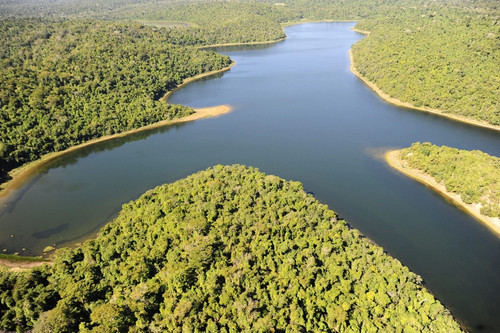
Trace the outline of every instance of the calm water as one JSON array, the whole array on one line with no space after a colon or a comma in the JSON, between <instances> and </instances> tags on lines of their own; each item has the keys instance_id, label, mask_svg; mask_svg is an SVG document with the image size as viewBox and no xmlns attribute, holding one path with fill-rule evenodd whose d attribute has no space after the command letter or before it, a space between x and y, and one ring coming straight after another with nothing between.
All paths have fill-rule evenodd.
<instances>
[{"instance_id":1,"label":"calm water","mask_svg":"<svg viewBox=\"0 0 500 333\"><path fill-rule=\"evenodd\" d=\"M348 48L363 36L349 30L353 23L321 23L294 26L287 29L288 40L271 46L218 50L231 56L237 63L230 71L218 77L196 82L176 92L169 101L196 107L229 104L236 108L231 114L135 135L86 148L58 160L43 169L23 187L1 202L0 221L0 246L8 253L39 254L46 245L71 243L94 234L105 223L115 216L123 204L155 186L176 180L213 165L238 163L255 166L264 172L299 181L320 200L328 205L362 232L423 277L427 287L472 331L500 332L500 241L483 226L425 187L393 171L377 157L384 148L405 147L416 141L428 141L464 149L478 149L500 157L500 134L423 113L390 106L379 98L349 71Z\"/></svg>"}]
</instances>

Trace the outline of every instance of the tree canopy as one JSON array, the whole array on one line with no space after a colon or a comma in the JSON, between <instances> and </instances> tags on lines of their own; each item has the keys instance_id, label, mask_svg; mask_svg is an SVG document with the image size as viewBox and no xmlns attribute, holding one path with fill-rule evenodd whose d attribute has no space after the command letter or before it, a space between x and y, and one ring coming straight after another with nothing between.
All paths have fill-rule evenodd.
<instances>
[{"instance_id":1,"label":"tree canopy","mask_svg":"<svg viewBox=\"0 0 500 333\"><path fill-rule=\"evenodd\" d=\"M460 195L461 199L468 204L479 204L481 213L491 217L500 217L500 158L492 156L477 150L473 151L461 150L445 146L440 147L427 142L425 143L414 143L410 148L402 149L399 153L399 158L407 162L409 167L420 170L433 177L438 183L442 183L445 187L447 191Z\"/></svg>"},{"instance_id":2,"label":"tree canopy","mask_svg":"<svg viewBox=\"0 0 500 333\"><path fill-rule=\"evenodd\" d=\"M354 45L352 49L355 66L360 73L390 96L418 107L425 107L499 126L500 122L500 106L498 97L500 93L499 47L500 35L499 17L500 11L492 7L472 7L464 6L452 7L434 5L402 10L380 17L363 21L357 25L358 29L371 31L370 35Z\"/></svg>"},{"instance_id":3,"label":"tree canopy","mask_svg":"<svg viewBox=\"0 0 500 333\"><path fill-rule=\"evenodd\" d=\"M160 102L159 97L190 76L227 66L231 60L218 54L183 47L218 44L275 41L285 37L282 25L311 20L361 20L356 27L373 33L352 47L357 71L392 97L414 105L437 109L495 125L500 125L498 98L500 83L498 66L500 29L498 23L499 10L493 0L423 2L412 0L385 1L365 0L342 1L336 0L233 1L161 1L157 0L37 1L0 3L1 79L0 96L0 179L9 170L49 152L58 151L94 138L135 128L162 120L189 114L193 110ZM177 21L190 22L185 25L168 24ZM18 19L21 17L40 17L36 19Z\"/></svg>"},{"instance_id":4,"label":"tree canopy","mask_svg":"<svg viewBox=\"0 0 500 333\"><path fill-rule=\"evenodd\" d=\"M235 165L214 167L173 183L161 186L147 192L140 198L125 205L117 218L104 227L96 238L75 249L62 249L56 255L54 264L20 273L0 271L0 328L7 330L33 328L34 332L66 332L81 331L104 332L182 331L207 332L323 331L450 332L460 331L459 326L441 303L422 287L420 278L347 225L332 211L304 191L300 183L261 173L256 169Z\"/></svg>"}]
</instances>

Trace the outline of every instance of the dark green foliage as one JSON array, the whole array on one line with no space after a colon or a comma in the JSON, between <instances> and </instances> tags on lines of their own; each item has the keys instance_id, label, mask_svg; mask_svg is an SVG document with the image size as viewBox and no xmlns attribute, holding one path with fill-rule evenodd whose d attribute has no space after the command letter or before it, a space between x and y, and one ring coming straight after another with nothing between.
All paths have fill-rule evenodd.
<instances>
[{"instance_id":1,"label":"dark green foliage","mask_svg":"<svg viewBox=\"0 0 500 333\"><path fill-rule=\"evenodd\" d=\"M246 3L209 2L188 5L184 4L168 6L154 6L145 8L139 15L135 12L121 13L125 17L137 20L152 20L182 22L189 22L193 27L181 29L171 29L170 34L183 34L182 38L177 38L178 43L188 43L194 45L207 45L233 43L264 42L278 40L286 37L280 23L287 17L287 13L272 5L254 3L250 4Z\"/></svg>"},{"instance_id":2,"label":"dark green foliage","mask_svg":"<svg viewBox=\"0 0 500 333\"><path fill-rule=\"evenodd\" d=\"M444 146L439 147L428 143L414 143L411 147L401 150L398 157L407 162L409 167L418 169L430 175L445 186L447 191L458 194L466 204L481 204L481 213L491 217L500 217L500 158L492 156L480 151L473 151L461 150Z\"/></svg>"},{"instance_id":3,"label":"dark green foliage","mask_svg":"<svg viewBox=\"0 0 500 333\"><path fill-rule=\"evenodd\" d=\"M498 10L493 1L448 1L428 3L411 0L386 1L364 0L290 0L277 3L273 1L171 1L103 0L78 2L63 0L57 2L28 0L20 3L10 2L0 5L2 16L36 16L58 18L90 17L103 19L127 19L139 21L158 21L159 25L169 26L168 22L187 21L191 26L166 28L146 27L138 23L112 23L100 21L76 21L54 22L6 19L0 21L0 74L2 78L0 89L0 181L5 180L7 170L38 158L44 153L61 150L90 139L131 129L193 112L187 108L165 104L157 99L187 77L229 65L228 57L173 46L203 46L212 44L272 41L285 37L281 24L300 21L334 19L363 20L358 27L372 32L371 36L352 46L357 69L391 96L418 106L434 108L494 124L500 124L498 101L498 42L500 34L498 26Z\"/></svg>"},{"instance_id":4,"label":"dark green foliage","mask_svg":"<svg viewBox=\"0 0 500 333\"><path fill-rule=\"evenodd\" d=\"M460 329L447 310L421 286L421 279L359 234L337 218L336 214L304 192L300 183L287 181L241 166L217 166L184 179L149 191L137 200L125 205L118 218L103 228L97 238L74 250L67 249L59 252L47 278L49 288L55 288L61 300L34 313L41 318L35 325L35 331L57 329L62 332L78 330L152 332L173 331L218 332L241 331L362 331L453 332ZM2 328L13 324L8 311L2 310ZM9 309L19 309L25 300L10 300ZM20 315L25 329L33 324ZM8 297L8 293L0 299L3 305Z\"/></svg>"},{"instance_id":5,"label":"dark green foliage","mask_svg":"<svg viewBox=\"0 0 500 333\"><path fill-rule=\"evenodd\" d=\"M53 285L49 283L48 278L50 275L49 267L45 265L33 269L30 271L18 273L9 272L0 266L0 328L7 330L13 330L32 327L42 312L49 310L55 306L60 298Z\"/></svg>"},{"instance_id":6,"label":"dark green foliage","mask_svg":"<svg viewBox=\"0 0 500 333\"><path fill-rule=\"evenodd\" d=\"M192 114L192 109L176 105L170 105L160 100L164 93L174 88L186 78L202 73L223 68L230 64L230 58L215 53L171 45L164 30L140 25L91 21L44 22L36 20L2 20L0 24L0 75L2 83L0 89L0 168L6 170L36 159L46 153L62 150L91 139L132 129L160 121Z\"/></svg>"}]
</instances>

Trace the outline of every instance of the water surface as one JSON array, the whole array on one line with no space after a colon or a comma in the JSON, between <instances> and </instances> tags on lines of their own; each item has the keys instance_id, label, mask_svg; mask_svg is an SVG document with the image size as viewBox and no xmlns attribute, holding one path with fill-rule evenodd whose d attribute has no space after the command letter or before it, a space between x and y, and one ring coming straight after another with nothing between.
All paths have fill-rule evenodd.
<instances>
[{"instance_id":1,"label":"water surface","mask_svg":"<svg viewBox=\"0 0 500 333\"><path fill-rule=\"evenodd\" d=\"M196 107L230 104L236 109L228 115L140 133L89 147L65 156L46 166L22 188L3 200L0 212L0 246L9 253L38 254L47 244L63 245L90 236L120 211L122 204L137 197L152 187L179 179L215 164L244 164L257 167L264 172L299 181L321 201L327 204L359 230L424 278L426 285L471 331L500 332L500 241L482 225L422 185L396 172L376 157L382 149L408 146L417 141L451 146L462 149L478 149L500 157L500 134L424 113L396 107L384 102L349 71L348 48L363 36L350 30L354 23L321 23L293 26L286 29L289 39L274 45L218 49L238 62L230 71L218 77L195 82L174 93L169 101Z\"/></svg>"}]
</instances>

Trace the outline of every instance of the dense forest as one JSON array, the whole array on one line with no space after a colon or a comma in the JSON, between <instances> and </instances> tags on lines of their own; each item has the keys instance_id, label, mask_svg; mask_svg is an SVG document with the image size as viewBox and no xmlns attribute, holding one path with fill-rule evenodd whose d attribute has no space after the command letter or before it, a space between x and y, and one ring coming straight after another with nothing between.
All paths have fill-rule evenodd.
<instances>
[{"instance_id":1,"label":"dense forest","mask_svg":"<svg viewBox=\"0 0 500 333\"><path fill-rule=\"evenodd\" d=\"M410 148L402 149L399 153L399 158L407 162L409 167L420 170L430 175L445 186L447 191L458 194L466 204L480 204L482 214L492 217L500 217L500 158L492 156L480 151L473 151L461 150L445 146L440 147L429 143L415 143Z\"/></svg>"},{"instance_id":2,"label":"dense forest","mask_svg":"<svg viewBox=\"0 0 500 333\"><path fill-rule=\"evenodd\" d=\"M212 52L171 45L170 38L163 30L138 24L114 23L99 21L42 21L34 19L8 19L2 21L0 27L0 75L1 79L0 92L0 170L4 173L12 168L36 159L46 153L63 150L71 146L99 137L133 129L156 122L190 114L194 110L178 105L170 105L160 100L163 95L189 77L226 67L232 62L229 58Z\"/></svg>"},{"instance_id":3,"label":"dense forest","mask_svg":"<svg viewBox=\"0 0 500 333\"><path fill-rule=\"evenodd\" d=\"M456 8L432 7L400 11L382 18L362 21L357 26L360 30L371 31L371 35L352 46L356 70L390 96L418 107L425 107L499 126L500 122L500 75L499 68L500 50L499 46L500 40L499 10Z\"/></svg>"},{"instance_id":4,"label":"dense forest","mask_svg":"<svg viewBox=\"0 0 500 333\"><path fill-rule=\"evenodd\" d=\"M103 228L96 238L75 249L62 249L56 253L54 263L22 272L12 272L0 267L0 330L129 332L159 331L326 331L453 332L461 330L448 311L422 287L422 280L346 224L336 214L304 192L300 183L287 181L241 166L217 166L172 184L161 186L124 206L120 216ZM48 153L61 150L92 139L192 113L192 108L164 103L160 98L187 78L229 66L230 58L200 48L212 44L276 41L284 38L283 25L300 22L324 20L359 20L357 27L372 34L352 47L357 70L391 96L414 105L435 108L499 126L499 10L495 1L343 0L224 1L188 0L11 0L0 2L0 183L9 170ZM479 152L469 152L417 143L400 155L414 167L428 172L469 203L481 203L484 215L500 216L498 159Z\"/></svg>"},{"instance_id":5,"label":"dense forest","mask_svg":"<svg viewBox=\"0 0 500 333\"><path fill-rule=\"evenodd\" d=\"M420 278L347 225L332 211L304 191L301 184L261 173L255 169L236 165L214 167L173 183L161 186L147 192L137 200L124 205L120 215L101 230L98 236L75 249L61 249L56 255L54 264L19 273L0 271L0 327L5 330L31 329L35 332L65 332L84 331L103 332L186 331L203 332L325 331L370 332L380 331L429 332L453 332L461 330L447 310L422 287Z\"/></svg>"}]
</instances>

